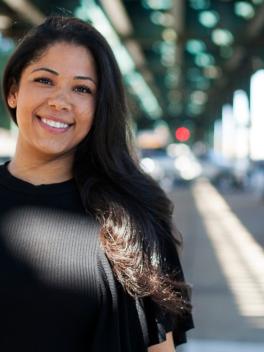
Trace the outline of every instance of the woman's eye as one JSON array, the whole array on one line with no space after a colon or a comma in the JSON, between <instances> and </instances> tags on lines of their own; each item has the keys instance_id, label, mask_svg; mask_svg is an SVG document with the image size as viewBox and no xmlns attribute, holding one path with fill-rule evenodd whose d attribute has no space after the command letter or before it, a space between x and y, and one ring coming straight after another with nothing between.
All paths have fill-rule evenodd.
<instances>
[{"instance_id":1,"label":"woman's eye","mask_svg":"<svg viewBox=\"0 0 264 352\"><path fill-rule=\"evenodd\" d=\"M78 86L74 88L74 91L81 93L91 94L92 93L91 89L85 86Z\"/></svg>"},{"instance_id":2,"label":"woman's eye","mask_svg":"<svg viewBox=\"0 0 264 352\"><path fill-rule=\"evenodd\" d=\"M44 77L42 77L34 79L34 81L42 84L51 85L52 83L53 82L49 79Z\"/></svg>"}]
</instances>

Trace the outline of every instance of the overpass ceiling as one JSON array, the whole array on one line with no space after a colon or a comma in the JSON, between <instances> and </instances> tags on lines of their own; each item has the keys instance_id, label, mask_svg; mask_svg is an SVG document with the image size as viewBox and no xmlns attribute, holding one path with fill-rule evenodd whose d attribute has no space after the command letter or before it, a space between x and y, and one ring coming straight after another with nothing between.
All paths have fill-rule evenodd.
<instances>
[{"instance_id":1,"label":"overpass ceiling","mask_svg":"<svg viewBox=\"0 0 264 352\"><path fill-rule=\"evenodd\" d=\"M188 123L199 128L207 129L218 116L223 103L229 99L233 90L239 88L248 89L248 83L251 72L263 66L263 50L264 0L231 1L225 0L101 0L96 2L103 10L118 33L123 43L131 54L137 66L137 70L142 74L158 101L162 109L162 118L170 124L173 128L182 123ZM39 23L44 16L49 14L74 13L83 1L65 0L19 0L0 0L0 28L5 15L12 20L2 28L3 34L18 39L33 23ZM138 121L140 126L146 126L154 122L137 108Z\"/></svg>"}]
</instances>

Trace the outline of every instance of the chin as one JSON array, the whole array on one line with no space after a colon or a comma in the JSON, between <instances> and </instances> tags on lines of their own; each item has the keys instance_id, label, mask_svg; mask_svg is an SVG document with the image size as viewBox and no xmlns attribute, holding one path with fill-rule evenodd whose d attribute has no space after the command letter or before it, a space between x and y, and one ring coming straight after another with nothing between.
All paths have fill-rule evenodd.
<instances>
[{"instance_id":1,"label":"chin","mask_svg":"<svg viewBox=\"0 0 264 352\"><path fill-rule=\"evenodd\" d=\"M73 153L72 149L64 148L45 148L41 147L43 148L38 148L39 153L42 154L44 155L42 156L47 156L57 158L55 157L69 156L67 157L71 156L71 153L73 156Z\"/></svg>"}]
</instances>

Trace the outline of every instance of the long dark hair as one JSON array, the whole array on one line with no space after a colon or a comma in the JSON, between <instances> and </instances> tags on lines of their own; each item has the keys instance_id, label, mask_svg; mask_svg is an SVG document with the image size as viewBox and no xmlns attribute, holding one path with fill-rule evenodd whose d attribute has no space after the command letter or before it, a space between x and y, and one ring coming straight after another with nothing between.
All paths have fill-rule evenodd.
<instances>
[{"instance_id":1,"label":"long dark hair","mask_svg":"<svg viewBox=\"0 0 264 352\"><path fill-rule=\"evenodd\" d=\"M176 246L177 242L173 235L172 214L172 204L155 182L141 170L131 151L131 141L130 126L121 74L111 49L102 35L89 24L72 17L51 16L46 19L43 24L32 29L19 44L9 61L4 72L3 90L6 103L12 84L18 84L23 71L32 61L37 59L50 45L59 42L67 42L83 46L92 52L96 65L99 85L98 89L95 114L93 125L89 133L77 148L73 168L73 173L81 194L82 200L86 211L96 217L101 225L100 241L118 280L131 295L139 297L149 296L159 304L175 312L187 311L191 309L181 271L175 272L175 267L180 268ZM13 119L16 123L16 110L7 106Z\"/></svg>"}]
</instances>

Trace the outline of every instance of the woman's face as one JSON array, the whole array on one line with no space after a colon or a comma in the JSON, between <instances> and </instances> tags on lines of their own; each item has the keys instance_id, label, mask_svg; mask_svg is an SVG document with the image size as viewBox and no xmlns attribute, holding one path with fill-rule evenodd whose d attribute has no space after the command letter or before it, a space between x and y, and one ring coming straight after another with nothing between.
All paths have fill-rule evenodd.
<instances>
[{"instance_id":1,"label":"woman's face","mask_svg":"<svg viewBox=\"0 0 264 352\"><path fill-rule=\"evenodd\" d=\"M8 103L11 108L16 108L18 129L19 127L18 147L23 148L27 151L37 152L44 155L57 157L65 154L73 156L76 147L85 137L91 128L94 116L96 100L97 77L96 72L95 63L91 53L86 48L73 44L61 42L53 44L35 61L25 68L23 72L18 86L12 86L8 99Z\"/></svg>"}]
</instances>

